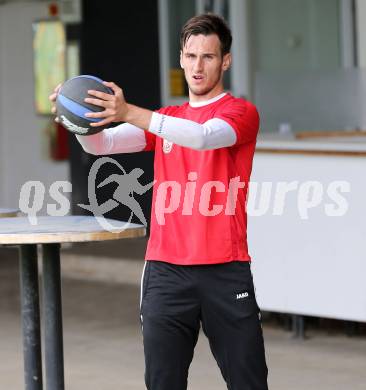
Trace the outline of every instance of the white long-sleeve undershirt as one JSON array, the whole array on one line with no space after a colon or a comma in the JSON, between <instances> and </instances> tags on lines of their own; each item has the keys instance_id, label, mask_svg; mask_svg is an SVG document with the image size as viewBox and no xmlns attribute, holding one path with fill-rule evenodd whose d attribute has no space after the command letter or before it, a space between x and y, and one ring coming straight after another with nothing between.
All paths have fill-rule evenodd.
<instances>
[{"instance_id":1,"label":"white long-sleeve undershirt","mask_svg":"<svg viewBox=\"0 0 366 390\"><path fill-rule=\"evenodd\" d=\"M149 131L167 140L176 144L198 150L203 150L216 149L234 145L236 141L236 135L235 131L228 123L221 119L215 118L209 120L203 124L201 124L188 120L154 113L150 123ZM87 136L80 135L76 135L76 137L85 151L94 155L141 152L146 146L145 131L127 122L113 128L104 130L99 133Z\"/></svg>"},{"instance_id":2,"label":"white long-sleeve undershirt","mask_svg":"<svg viewBox=\"0 0 366 390\"><path fill-rule=\"evenodd\" d=\"M91 154L98 155L124 153L130 153L143 151L146 145L145 131L135 126L128 123L124 123L113 128L106 129L96 134L88 136L76 135L77 139L85 151Z\"/></svg>"},{"instance_id":3,"label":"white long-sleeve undershirt","mask_svg":"<svg viewBox=\"0 0 366 390\"><path fill-rule=\"evenodd\" d=\"M154 134L176 144L198 150L204 150L215 149L234 145L236 141L236 135L235 131L228 123L221 119L215 118L209 120L202 124L190 120L173 117L157 113L153 113L149 128L149 131Z\"/></svg>"},{"instance_id":4,"label":"white long-sleeve undershirt","mask_svg":"<svg viewBox=\"0 0 366 390\"><path fill-rule=\"evenodd\" d=\"M148 131L175 144L197 150L208 150L231 146L235 144L236 140L236 135L235 131L228 123L221 119L217 118L213 118L202 124L189 120L165 115L157 113L153 113ZM97 155L123 153L129 153L143 151L146 145L145 131L131 124L125 123L113 128L106 129L99 133L88 136L75 135L86 152Z\"/></svg>"}]
</instances>

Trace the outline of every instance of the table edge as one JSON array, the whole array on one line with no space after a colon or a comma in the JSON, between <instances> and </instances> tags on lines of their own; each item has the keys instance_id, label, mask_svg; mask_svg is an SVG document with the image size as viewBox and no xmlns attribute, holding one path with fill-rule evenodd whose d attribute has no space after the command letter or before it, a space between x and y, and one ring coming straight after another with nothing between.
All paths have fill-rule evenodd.
<instances>
[{"instance_id":1,"label":"table edge","mask_svg":"<svg viewBox=\"0 0 366 390\"><path fill-rule=\"evenodd\" d=\"M23 238L18 236L20 234L0 234L0 245L16 244L20 245L25 244L37 244L60 243L83 242L104 241L128 238L137 238L146 236L146 227L140 227L138 228L132 228L126 229L120 232L111 232L107 231L93 232L70 232L69 234L65 232L61 233L33 233L31 237ZM2 239L7 240L4 243Z\"/></svg>"}]
</instances>

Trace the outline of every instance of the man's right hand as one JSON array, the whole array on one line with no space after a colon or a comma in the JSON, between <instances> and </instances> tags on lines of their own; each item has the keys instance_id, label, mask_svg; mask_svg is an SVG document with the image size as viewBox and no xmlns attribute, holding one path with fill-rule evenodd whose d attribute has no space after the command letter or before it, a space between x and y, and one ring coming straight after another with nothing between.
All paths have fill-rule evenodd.
<instances>
[{"instance_id":1,"label":"man's right hand","mask_svg":"<svg viewBox=\"0 0 366 390\"><path fill-rule=\"evenodd\" d=\"M49 97L49 99L52 103L52 110L51 108L52 113L57 114L56 106L55 104L57 96L61 88L62 84L59 84L54 90L54 91ZM55 121L58 122L59 122L59 119L56 115Z\"/></svg>"}]
</instances>

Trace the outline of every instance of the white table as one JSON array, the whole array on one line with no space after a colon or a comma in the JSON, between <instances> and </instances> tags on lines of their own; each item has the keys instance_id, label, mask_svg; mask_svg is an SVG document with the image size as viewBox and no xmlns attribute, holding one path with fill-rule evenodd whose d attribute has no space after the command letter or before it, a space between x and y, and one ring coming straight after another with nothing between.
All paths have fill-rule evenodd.
<instances>
[{"instance_id":1,"label":"white table","mask_svg":"<svg viewBox=\"0 0 366 390\"><path fill-rule=\"evenodd\" d=\"M45 354L46 386L48 390L64 390L63 336L62 325L62 308L60 262L60 243L111 240L133 237L140 237L146 234L145 228L141 225L133 224L126 224L124 230L107 231L102 228L94 217L80 216L67 216L63 217L39 217L36 225L31 225L26 217L10 218L0 218L0 245L14 244L20 247L21 303L21 311L23 330L24 367L25 385L26 390L43 390L42 377L41 334L39 302L37 245L41 243L43 251L43 306L45 333ZM108 219L108 223L114 225L122 223Z\"/></svg>"}]
</instances>

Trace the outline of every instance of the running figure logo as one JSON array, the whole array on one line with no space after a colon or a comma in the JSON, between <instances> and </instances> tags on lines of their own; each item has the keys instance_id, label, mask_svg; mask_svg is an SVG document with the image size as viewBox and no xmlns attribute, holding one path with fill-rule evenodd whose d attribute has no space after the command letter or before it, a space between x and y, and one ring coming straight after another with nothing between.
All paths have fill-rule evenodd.
<instances>
[{"instance_id":1,"label":"running figure logo","mask_svg":"<svg viewBox=\"0 0 366 390\"><path fill-rule=\"evenodd\" d=\"M134 214L146 228L147 222L140 205L133 196L134 193L141 195L148 191L153 186L154 181L142 186L138 179L143 175L144 171L140 168L135 168L127 174L121 165L114 159L107 157L103 157L95 161L90 170L88 178L88 196L90 204L77 204L81 207L92 212L102 226L107 230L111 230L116 231L116 228L121 231L127 228ZM105 202L99 205L95 193L96 188L96 176L100 167L107 163L115 164L122 172L122 174L112 174L97 185L97 188L103 187L113 182L119 184L113 194L113 199L109 199ZM131 212L128 221L117 227L110 224L102 215L121 205L128 207Z\"/></svg>"}]
</instances>

